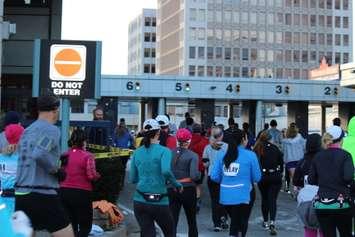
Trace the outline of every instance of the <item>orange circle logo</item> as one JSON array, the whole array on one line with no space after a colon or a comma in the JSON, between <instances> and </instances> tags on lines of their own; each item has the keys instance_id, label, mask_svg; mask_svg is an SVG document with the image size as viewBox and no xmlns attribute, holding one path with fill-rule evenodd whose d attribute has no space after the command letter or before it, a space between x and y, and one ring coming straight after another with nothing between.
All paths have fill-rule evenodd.
<instances>
[{"instance_id":1,"label":"orange circle logo","mask_svg":"<svg viewBox=\"0 0 355 237\"><path fill-rule=\"evenodd\" d=\"M55 56L54 61L54 65L57 72L63 76L68 77L72 76L78 73L79 72L82 65L82 59L79 53L76 51L72 49L62 49L64 50L59 51L57 55Z\"/></svg>"}]
</instances>

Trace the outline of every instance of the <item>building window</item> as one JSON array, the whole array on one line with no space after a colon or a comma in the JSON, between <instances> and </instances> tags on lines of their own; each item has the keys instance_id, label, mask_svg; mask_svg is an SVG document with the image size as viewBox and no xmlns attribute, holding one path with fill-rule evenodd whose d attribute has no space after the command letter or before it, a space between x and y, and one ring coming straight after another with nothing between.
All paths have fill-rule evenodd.
<instances>
[{"instance_id":1,"label":"building window","mask_svg":"<svg viewBox=\"0 0 355 237\"><path fill-rule=\"evenodd\" d=\"M221 23L222 21L222 12L219 10L218 9L215 13L215 21Z\"/></svg>"},{"instance_id":2,"label":"building window","mask_svg":"<svg viewBox=\"0 0 355 237\"><path fill-rule=\"evenodd\" d=\"M337 28L341 28L341 17L340 16L336 16L335 19L335 27Z\"/></svg>"},{"instance_id":3,"label":"building window","mask_svg":"<svg viewBox=\"0 0 355 237\"><path fill-rule=\"evenodd\" d=\"M326 57L329 64L332 64L333 53L331 52L327 52L327 53Z\"/></svg>"},{"instance_id":4,"label":"building window","mask_svg":"<svg viewBox=\"0 0 355 237\"><path fill-rule=\"evenodd\" d=\"M214 29L207 29L207 39L209 40L213 40L214 39L213 30Z\"/></svg>"},{"instance_id":5,"label":"building window","mask_svg":"<svg viewBox=\"0 0 355 237\"><path fill-rule=\"evenodd\" d=\"M222 72L222 67L220 66L216 66L215 71L216 78L217 77L222 77L223 73Z\"/></svg>"},{"instance_id":6,"label":"building window","mask_svg":"<svg viewBox=\"0 0 355 237\"><path fill-rule=\"evenodd\" d=\"M240 21L240 16L239 12L233 12L233 22L235 23L239 23Z\"/></svg>"},{"instance_id":7,"label":"building window","mask_svg":"<svg viewBox=\"0 0 355 237\"><path fill-rule=\"evenodd\" d=\"M225 29L224 32L224 40L227 41L231 41L232 36L230 35L232 35L232 31L229 29Z\"/></svg>"},{"instance_id":8,"label":"building window","mask_svg":"<svg viewBox=\"0 0 355 237\"><path fill-rule=\"evenodd\" d=\"M286 5L285 3L286 7L292 7L292 0L286 0Z\"/></svg>"},{"instance_id":9,"label":"building window","mask_svg":"<svg viewBox=\"0 0 355 237\"><path fill-rule=\"evenodd\" d=\"M284 39L285 43L290 44L292 43L292 32L285 32L285 37L284 35L285 39L285 41Z\"/></svg>"},{"instance_id":10,"label":"building window","mask_svg":"<svg viewBox=\"0 0 355 237\"><path fill-rule=\"evenodd\" d=\"M247 24L248 22L248 12L242 12L241 17L242 17L241 20L242 25L243 24Z\"/></svg>"},{"instance_id":11,"label":"building window","mask_svg":"<svg viewBox=\"0 0 355 237\"><path fill-rule=\"evenodd\" d=\"M310 18L311 27L316 27L316 19L317 19L316 15L311 15Z\"/></svg>"},{"instance_id":12,"label":"building window","mask_svg":"<svg viewBox=\"0 0 355 237\"><path fill-rule=\"evenodd\" d=\"M312 8L316 8L317 2L317 0L310 0L310 7Z\"/></svg>"},{"instance_id":13,"label":"building window","mask_svg":"<svg viewBox=\"0 0 355 237\"><path fill-rule=\"evenodd\" d=\"M303 63L307 63L308 61L308 51L302 51L302 61Z\"/></svg>"},{"instance_id":14,"label":"building window","mask_svg":"<svg viewBox=\"0 0 355 237\"><path fill-rule=\"evenodd\" d=\"M258 40L259 38L259 43L265 43L266 41L266 36L265 32L261 31L259 32L259 36Z\"/></svg>"},{"instance_id":15,"label":"building window","mask_svg":"<svg viewBox=\"0 0 355 237\"><path fill-rule=\"evenodd\" d=\"M276 78L281 78L279 79L283 78L283 69L281 68L277 68L276 71Z\"/></svg>"},{"instance_id":16,"label":"building window","mask_svg":"<svg viewBox=\"0 0 355 237\"><path fill-rule=\"evenodd\" d=\"M205 48L203 47L198 47L198 58L200 59L204 59L205 57Z\"/></svg>"},{"instance_id":17,"label":"building window","mask_svg":"<svg viewBox=\"0 0 355 237\"><path fill-rule=\"evenodd\" d=\"M343 10L349 10L349 0L343 0Z\"/></svg>"},{"instance_id":18,"label":"building window","mask_svg":"<svg viewBox=\"0 0 355 237\"><path fill-rule=\"evenodd\" d=\"M152 26L155 27L156 27L156 18L154 16L152 19Z\"/></svg>"},{"instance_id":19,"label":"building window","mask_svg":"<svg viewBox=\"0 0 355 237\"><path fill-rule=\"evenodd\" d=\"M267 13L267 24L270 25L274 25L274 14L269 13L268 15Z\"/></svg>"},{"instance_id":20,"label":"building window","mask_svg":"<svg viewBox=\"0 0 355 237\"><path fill-rule=\"evenodd\" d=\"M251 67L250 70L250 77L254 78L257 77L257 71L255 67Z\"/></svg>"},{"instance_id":21,"label":"building window","mask_svg":"<svg viewBox=\"0 0 355 237\"><path fill-rule=\"evenodd\" d=\"M189 49L189 58L191 59L195 59L196 57L196 47L194 47L190 46Z\"/></svg>"},{"instance_id":22,"label":"building window","mask_svg":"<svg viewBox=\"0 0 355 237\"><path fill-rule=\"evenodd\" d=\"M84 113L84 100L82 100L74 99L73 101L72 99L71 106L71 112L74 113Z\"/></svg>"},{"instance_id":23,"label":"building window","mask_svg":"<svg viewBox=\"0 0 355 237\"><path fill-rule=\"evenodd\" d=\"M243 48L242 51L242 60L244 61L248 61L249 59L249 49L245 48Z\"/></svg>"},{"instance_id":24,"label":"building window","mask_svg":"<svg viewBox=\"0 0 355 237\"><path fill-rule=\"evenodd\" d=\"M308 1L310 0L302 0L302 7L304 8L308 8Z\"/></svg>"},{"instance_id":25,"label":"building window","mask_svg":"<svg viewBox=\"0 0 355 237\"><path fill-rule=\"evenodd\" d=\"M302 39L301 43L305 45L308 44L309 40L309 34L307 32L303 32L302 35Z\"/></svg>"},{"instance_id":26,"label":"building window","mask_svg":"<svg viewBox=\"0 0 355 237\"><path fill-rule=\"evenodd\" d=\"M344 64L349 62L349 53L343 53L343 62Z\"/></svg>"},{"instance_id":27,"label":"building window","mask_svg":"<svg viewBox=\"0 0 355 237\"><path fill-rule=\"evenodd\" d=\"M226 48L224 49L225 51L225 60L231 60L231 48Z\"/></svg>"},{"instance_id":28,"label":"building window","mask_svg":"<svg viewBox=\"0 0 355 237\"><path fill-rule=\"evenodd\" d=\"M213 59L214 55L214 51L213 53L214 48L212 47L207 47L207 58L209 59Z\"/></svg>"},{"instance_id":29,"label":"building window","mask_svg":"<svg viewBox=\"0 0 355 237\"><path fill-rule=\"evenodd\" d=\"M317 52L315 51L311 51L310 54L310 61L313 62L317 61Z\"/></svg>"},{"instance_id":30,"label":"building window","mask_svg":"<svg viewBox=\"0 0 355 237\"><path fill-rule=\"evenodd\" d=\"M225 66L224 69L224 76L227 77L231 77L231 67L229 66Z\"/></svg>"},{"instance_id":31,"label":"building window","mask_svg":"<svg viewBox=\"0 0 355 237\"><path fill-rule=\"evenodd\" d=\"M195 69L195 65L189 65L189 76L195 76L195 72L196 74Z\"/></svg>"},{"instance_id":32,"label":"building window","mask_svg":"<svg viewBox=\"0 0 355 237\"><path fill-rule=\"evenodd\" d=\"M228 10L229 11L225 11L224 14L224 23L230 23L232 20L232 11Z\"/></svg>"},{"instance_id":33,"label":"building window","mask_svg":"<svg viewBox=\"0 0 355 237\"><path fill-rule=\"evenodd\" d=\"M242 77L248 77L249 75L249 71L247 67L242 67Z\"/></svg>"},{"instance_id":34,"label":"building window","mask_svg":"<svg viewBox=\"0 0 355 237\"><path fill-rule=\"evenodd\" d=\"M335 45L340 46L341 44L341 35L340 34L336 34L335 37Z\"/></svg>"},{"instance_id":35,"label":"building window","mask_svg":"<svg viewBox=\"0 0 355 237\"><path fill-rule=\"evenodd\" d=\"M298 50L294 50L293 57L293 61L296 62L300 62L300 51Z\"/></svg>"},{"instance_id":36,"label":"building window","mask_svg":"<svg viewBox=\"0 0 355 237\"><path fill-rule=\"evenodd\" d=\"M336 52L335 55L335 64L340 64L341 60L341 53L340 52Z\"/></svg>"},{"instance_id":37,"label":"building window","mask_svg":"<svg viewBox=\"0 0 355 237\"><path fill-rule=\"evenodd\" d=\"M221 59L222 57L222 47L216 47L216 59Z\"/></svg>"},{"instance_id":38,"label":"building window","mask_svg":"<svg viewBox=\"0 0 355 237\"><path fill-rule=\"evenodd\" d=\"M284 22L284 18L283 20L284 16L283 13L277 13L277 19L276 23L279 24L283 24Z\"/></svg>"},{"instance_id":39,"label":"building window","mask_svg":"<svg viewBox=\"0 0 355 237\"><path fill-rule=\"evenodd\" d=\"M151 18L149 17L145 17L144 21L145 19L145 26L150 26L151 24Z\"/></svg>"},{"instance_id":40,"label":"building window","mask_svg":"<svg viewBox=\"0 0 355 237\"><path fill-rule=\"evenodd\" d=\"M300 32L294 32L293 35L293 43L296 44L300 44L300 40L301 36L300 38Z\"/></svg>"},{"instance_id":41,"label":"building window","mask_svg":"<svg viewBox=\"0 0 355 237\"><path fill-rule=\"evenodd\" d=\"M324 9L325 7L325 0L319 0L319 8Z\"/></svg>"},{"instance_id":42,"label":"building window","mask_svg":"<svg viewBox=\"0 0 355 237\"><path fill-rule=\"evenodd\" d=\"M276 57L276 61L279 62L283 62L283 51L281 50L277 50L275 51Z\"/></svg>"},{"instance_id":43,"label":"building window","mask_svg":"<svg viewBox=\"0 0 355 237\"><path fill-rule=\"evenodd\" d=\"M205 9L199 9L198 14L198 21L203 22L205 22L205 17L206 19L205 14Z\"/></svg>"},{"instance_id":44,"label":"building window","mask_svg":"<svg viewBox=\"0 0 355 237\"><path fill-rule=\"evenodd\" d=\"M308 15L304 14L302 16L302 25L304 26L308 26Z\"/></svg>"},{"instance_id":45,"label":"building window","mask_svg":"<svg viewBox=\"0 0 355 237\"><path fill-rule=\"evenodd\" d=\"M146 42L150 42L150 33L145 33L144 36L144 41Z\"/></svg>"},{"instance_id":46,"label":"building window","mask_svg":"<svg viewBox=\"0 0 355 237\"><path fill-rule=\"evenodd\" d=\"M268 62L273 62L274 60L274 51L270 50L268 50L267 53L267 58Z\"/></svg>"},{"instance_id":47,"label":"building window","mask_svg":"<svg viewBox=\"0 0 355 237\"><path fill-rule=\"evenodd\" d=\"M322 33L318 35L319 44L322 45L326 44L325 43L325 35Z\"/></svg>"},{"instance_id":48,"label":"building window","mask_svg":"<svg viewBox=\"0 0 355 237\"><path fill-rule=\"evenodd\" d=\"M197 12L195 8L190 8L190 21L196 21L197 19Z\"/></svg>"},{"instance_id":49,"label":"building window","mask_svg":"<svg viewBox=\"0 0 355 237\"><path fill-rule=\"evenodd\" d=\"M349 46L349 35L343 35L343 46Z\"/></svg>"},{"instance_id":50,"label":"building window","mask_svg":"<svg viewBox=\"0 0 355 237\"><path fill-rule=\"evenodd\" d=\"M343 28L347 28L345 29L349 28L349 17L343 17Z\"/></svg>"},{"instance_id":51,"label":"building window","mask_svg":"<svg viewBox=\"0 0 355 237\"><path fill-rule=\"evenodd\" d=\"M327 6L327 9L332 9L332 0L327 0L327 4L326 2Z\"/></svg>"},{"instance_id":52,"label":"building window","mask_svg":"<svg viewBox=\"0 0 355 237\"><path fill-rule=\"evenodd\" d=\"M155 48L152 48L151 51L151 57L154 58L156 57L156 52Z\"/></svg>"},{"instance_id":53,"label":"building window","mask_svg":"<svg viewBox=\"0 0 355 237\"><path fill-rule=\"evenodd\" d=\"M285 76L287 79L292 78L292 69L287 68L286 70L285 68Z\"/></svg>"},{"instance_id":54,"label":"building window","mask_svg":"<svg viewBox=\"0 0 355 237\"><path fill-rule=\"evenodd\" d=\"M148 64L144 64L144 73L150 73L150 65Z\"/></svg>"},{"instance_id":55,"label":"building window","mask_svg":"<svg viewBox=\"0 0 355 237\"><path fill-rule=\"evenodd\" d=\"M251 12L250 15L250 24L257 24L257 13L253 12Z\"/></svg>"},{"instance_id":56,"label":"building window","mask_svg":"<svg viewBox=\"0 0 355 237\"><path fill-rule=\"evenodd\" d=\"M207 66L207 76L209 77L213 77L213 66Z\"/></svg>"},{"instance_id":57,"label":"building window","mask_svg":"<svg viewBox=\"0 0 355 237\"><path fill-rule=\"evenodd\" d=\"M300 7L300 0L294 0L294 7Z\"/></svg>"},{"instance_id":58,"label":"building window","mask_svg":"<svg viewBox=\"0 0 355 237\"><path fill-rule=\"evenodd\" d=\"M275 43L282 44L282 32L276 32L275 35Z\"/></svg>"},{"instance_id":59,"label":"building window","mask_svg":"<svg viewBox=\"0 0 355 237\"><path fill-rule=\"evenodd\" d=\"M240 68L238 67L233 67L233 77L240 77Z\"/></svg>"},{"instance_id":60,"label":"building window","mask_svg":"<svg viewBox=\"0 0 355 237\"><path fill-rule=\"evenodd\" d=\"M293 78L296 79L300 79L300 70L298 69L293 69Z\"/></svg>"},{"instance_id":61,"label":"building window","mask_svg":"<svg viewBox=\"0 0 355 237\"><path fill-rule=\"evenodd\" d=\"M299 14L295 14L294 17L294 25L299 26L300 24L300 15Z\"/></svg>"},{"instance_id":62,"label":"building window","mask_svg":"<svg viewBox=\"0 0 355 237\"><path fill-rule=\"evenodd\" d=\"M259 49L258 52L258 61L264 62L266 58L266 54L265 50Z\"/></svg>"},{"instance_id":63,"label":"building window","mask_svg":"<svg viewBox=\"0 0 355 237\"><path fill-rule=\"evenodd\" d=\"M257 59L257 49L253 48L250 50L250 55L251 61L256 61Z\"/></svg>"},{"instance_id":64,"label":"building window","mask_svg":"<svg viewBox=\"0 0 355 237\"><path fill-rule=\"evenodd\" d=\"M290 50L286 50L285 53L285 61L288 62L292 62L292 51Z\"/></svg>"},{"instance_id":65,"label":"building window","mask_svg":"<svg viewBox=\"0 0 355 237\"><path fill-rule=\"evenodd\" d=\"M204 66L198 66L198 75L199 77L203 77L204 75Z\"/></svg>"},{"instance_id":66,"label":"building window","mask_svg":"<svg viewBox=\"0 0 355 237\"><path fill-rule=\"evenodd\" d=\"M249 39L248 33L250 32L246 31L241 31L241 34L242 42L247 43L248 43L248 37Z\"/></svg>"},{"instance_id":67,"label":"building window","mask_svg":"<svg viewBox=\"0 0 355 237\"><path fill-rule=\"evenodd\" d=\"M327 18L327 27L332 27L332 16L327 16L326 20Z\"/></svg>"},{"instance_id":68,"label":"building window","mask_svg":"<svg viewBox=\"0 0 355 237\"><path fill-rule=\"evenodd\" d=\"M327 45L332 45L333 43L333 35L331 34L327 34Z\"/></svg>"},{"instance_id":69,"label":"building window","mask_svg":"<svg viewBox=\"0 0 355 237\"><path fill-rule=\"evenodd\" d=\"M340 4L341 0L335 0L335 9L340 10Z\"/></svg>"},{"instance_id":70,"label":"building window","mask_svg":"<svg viewBox=\"0 0 355 237\"><path fill-rule=\"evenodd\" d=\"M144 57L147 57L145 58L150 57L150 49L149 48L145 48L144 51Z\"/></svg>"},{"instance_id":71,"label":"building window","mask_svg":"<svg viewBox=\"0 0 355 237\"><path fill-rule=\"evenodd\" d=\"M285 21L286 25L292 25L292 15L288 13L286 14L285 15Z\"/></svg>"},{"instance_id":72,"label":"building window","mask_svg":"<svg viewBox=\"0 0 355 237\"><path fill-rule=\"evenodd\" d=\"M317 16L319 17L319 26L324 27L325 27L325 16L321 15Z\"/></svg>"},{"instance_id":73,"label":"building window","mask_svg":"<svg viewBox=\"0 0 355 237\"><path fill-rule=\"evenodd\" d=\"M233 60L236 61L240 61L240 49L238 48L233 48Z\"/></svg>"},{"instance_id":74,"label":"building window","mask_svg":"<svg viewBox=\"0 0 355 237\"><path fill-rule=\"evenodd\" d=\"M215 29L215 39L218 40L222 40L222 30L220 29Z\"/></svg>"}]
</instances>

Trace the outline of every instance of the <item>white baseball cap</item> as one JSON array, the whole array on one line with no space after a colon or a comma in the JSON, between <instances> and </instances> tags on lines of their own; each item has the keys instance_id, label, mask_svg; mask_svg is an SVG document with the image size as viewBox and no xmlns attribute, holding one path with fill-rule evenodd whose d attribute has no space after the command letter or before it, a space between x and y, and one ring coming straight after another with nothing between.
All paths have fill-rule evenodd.
<instances>
[{"instance_id":1,"label":"white baseball cap","mask_svg":"<svg viewBox=\"0 0 355 237\"><path fill-rule=\"evenodd\" d=\"M169 126L170 120L169 122L169 118L165 115L159 115L155 118L156 122L157 120L158 122L161 127L168 126Z\"/></svg>"},{"instance_id":2,"label":"white baseball cap","mask_svg":"<svg viewBox=\"0 0 355 237\"><path fill-rule=\"evenodd\" d=\"M344 137L344 133L341 127L337 126L333 126L329 127L326 131L328 133L332 136L334 144L336 142L338 142Z\"/></svg>"},{"instance_id":3,"label":"white baseball cap","mask_svg":"<svg viewBox=\"0 0 355 237\"><path fill-rule=\"evenodd\" d=\"M143 129L146 131L154 130L158 130L160 129L160 125L159 125L158 121L157 121L154 119L150 119L146 120L143 124Z\"/></svg>"}]
</instances>

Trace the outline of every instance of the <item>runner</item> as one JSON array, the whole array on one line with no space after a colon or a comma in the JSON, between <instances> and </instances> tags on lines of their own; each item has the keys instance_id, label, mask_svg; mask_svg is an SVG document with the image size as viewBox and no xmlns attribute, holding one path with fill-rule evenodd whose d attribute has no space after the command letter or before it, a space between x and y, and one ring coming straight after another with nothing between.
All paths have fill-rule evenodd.
<instances>
[{"instance_id":1,"label":"runner","mask_svg":"<svg viewBox=\"0 0 355 237\"><path fill-rule=\"evenodd\" d=\"M176 148L177 144L177 142L176 137L170 134L169 131L169 127L170 121L166 115L158 115L155 120L159 123L160 127L160 138L159 136L160 145L164 146L172 150Z\"/></svg>"},{"instance_id":2,"label":"runner","mask_svg":"<svg viewBox=\"0 0 355 237\"><path fill-rule=\"evenodd\" d=\"M170 206L175 223L175 229L178 223L181 206L183 207L186 215L187 221L189 227L188 234L189 237L197 237L198 233L196 219L196 206L197 202L196 193L196 186L195 182L199 180L200 174L198 167L198 158L197 154L188 149L191 141L192 136L189 130L183 128L178 130L176 135L178 142L178 148L173 151L173 155L172 168L174 174L177 179L183 186L183 191L179 192L170 187L168 191L169 194Z\"/></svg>"},{"instance_id":3,"label":"runner","mask_svg":"<svg viewBox=\"0 0 355 237\"><path fill-rule=\"evenodd\" d=\"M11 214L15 211L15 195L14 188L17 170L17 166L18 160L19 155L17 151L17 145L23 133L24 129L21 125L15 124L11 124L6 126L4 132L6 140L9 144L8 144L7 148L4 149L4 153L0 154L0 195L7 207Z\"/></svg>"},{"instance_id":4,"label":"runner","mask_svg":"<svg viewBox=\"0 0 355 237\"><path fill-rule=\"evenodd\" d=\"M58 118L60 101L54 96L42 96L37 99L37 107L39 111L38 119L25 130L19 144L19 155L18 166L15 189L15 209L24 211L26 215L30 218L34 230L47 230L55 237L70 237L74 236L70 222L58 195L56 190L59 188L59 180L63 178L63 173L61 173L58 165L60 156L60 143L59 145L60 133L58 127L54 126Z\"/></svg>"},{"instance_id":5,"label":"runner","mask_svg":"<svg viewBox=\"0 0 355 237\"><path fill-rule=\"evenodd\" d=\"M66 177L64 181L60 183L60 196L64 206L70 218L73 228L75 236L82 237L87 237L91 231L93 211L92 206L92 182L100 177L95 168L95 163L93 155L85 150L86 143L87 139L84 131L78 128L73 131L73 132L69 141L71 148L63 155L64 159L62 159L62 166L65 167Z\"/></svg>"},{"instance_id":6,"label":"runner","mask_svg":"<svg viewBox=\"0 0 355 237\"><path fill-rule=\"evenodd\" d=\"M257 158L254 152L248 150L241 146L243 135L241 132L235 134L233 141L235 142L229 145L226 153L219 153L212 170L211 179L215 182L220 183L220 202L226 209L231 219L230 231L229 236L245 237L248 229L249 212L250 192L252 188L252 183L260 181L261 174Z\"/></svg>"},{"instance_id":7,"label":"runner","mask_svg":"<svg viewBox=\"0 0 355 237\"><path fill-rule=\"evenodd\" d=\"M20 124L20 120L21 120L19 113L18 113L15 111L10 111L5 114L5 115L3 127L6 128L8 125L13 124ZM5 131L4 131L0 133L0 153L4 152L4 148L8 148L8 144L9 144L5 136Z\"/></svg>"},{"instance_id":8,"label":"runner","mask_svg":"<svg viewBox=\"0 0 355 237\"><path fill-rule=\"evenodd\" d=\"M336 232L339 231L341 237L351 237L352 219L350 204L350 189L348 185L353 182L354 168L352 161L351 154L340 148L344 133L340 127L336 126L333 126L328 128L322 139L326 149L317 153L312 163L308 180L310 184L317 185L319 186L317 197L314 204L320 227L325 237L335 237L337 236Z\"/></svg>"},{"instance_id":9,"label":"runner","mask_svg":"<svg viewBox=\"0 0 355 237\"><path fill-rule=\"evenodd\" d=\"M223 131L218 127L213 127L211 130L210 144L204 149L203 156L203 160L208 168L208 177L207 182L211 200L211 204L212 218L214 226L214 231L217 232L221 231L223 229L228 229L227 219L227 215L226 211L223 206L219 203L220 197L220 187L219 183L214 182L210 177L216 160L219 154L225 154L228 148L228 144L223 142Z\"/></svg>"},{"instance_id":10,"label":"runner","mask_svg":"<svg viewBox=\"0 0 355 237\"><path fill-rule=\"evenodd\" d=\"M144 122L143 126L144 132L143 145L136 150L135 151L132 156L130 174L130 182L137 184L134 196L134 210L135 216L141 229L141 237L149 237L156 236L156 232L154 222L158 224L166 237L175 237L176 233L175 232L174 221L169 206L166 183L168 181L181 193L183 189L181 183L177 182L171 170L172 152L165 147L159 145L160 127L159 123L153 119L149 119Z\"/></svg>"},{"instance_id":11,"label":"runner","mask_svg":"<svg viewBox=\"0 0 355 237\"><path fill-rule=\"evenodd\" d=\"M262 197L262 203L263 225L264 228L269 230L271 235L275 235L277 234L275 226L276 215L277 205L277 201L278 195L280 191L282 183L283 161L282 154L278 147L270 142L272 138L271 134L267 130L261 133L254 147L254 151L255 151L258 157L262 172L262 176L261 180L258 184L259 189Z\"/></svg>"}]
</instances>

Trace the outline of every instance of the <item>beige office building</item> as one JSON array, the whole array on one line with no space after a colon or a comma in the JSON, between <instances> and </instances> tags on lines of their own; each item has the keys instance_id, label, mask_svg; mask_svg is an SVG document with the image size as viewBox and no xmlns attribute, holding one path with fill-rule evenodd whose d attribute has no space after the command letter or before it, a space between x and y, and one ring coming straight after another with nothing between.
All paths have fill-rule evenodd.
<instances>
[{"instance_id":1,"label":"beige office building","mask_svg":"<svg viewBox=\"0 0 355 237\"><path fill-rule=\"evenodd\" d=\"M158 0L157 21L157 74L176 74L190 76L225 77L260 77L304 79L308 77L308 70L317 67L321 58L326 55L329 64L342 64L352 61L352 0L346 0Z\"/></svg>"}]
</instances>

